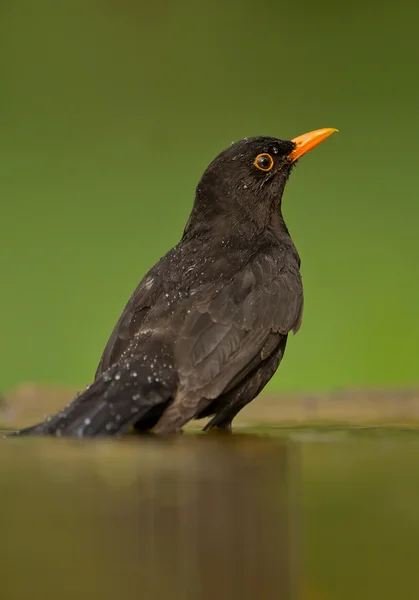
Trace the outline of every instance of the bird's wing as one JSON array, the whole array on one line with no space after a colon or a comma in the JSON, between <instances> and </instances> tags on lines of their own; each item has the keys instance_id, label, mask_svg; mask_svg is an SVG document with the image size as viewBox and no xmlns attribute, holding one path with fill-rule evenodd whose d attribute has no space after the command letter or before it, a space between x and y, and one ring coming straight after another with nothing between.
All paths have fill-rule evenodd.
<instances>
[{"instance_id":1,"label":"bird's wing","mask_svg":"<svg viewBox=\"0 0 419 600\"><path fill-rule=\"evenodd\" d=\"M197 296L186 317L175 346L175 355L182 389L187 393L191 392L206 398L215 398L227 390L246 372L250 365L255 366L275 349L281 338L292 330L297 331L301 322L303 303L302 284L297 263L279 263L276 256L264 253L257 255L210 299Z\"/></svg>"},{"instance_id":2,"label":"bird's wing","mask_svg":"<svg viewBox=\"0 0 419 600\"><path fill-rule=\"evenodd\" d=\"M95 380L112 365L116 363L124 352L130 346L133 337L140 329L150 309L161 292L161 286L157 277L152 275L150 271L144 278L137 287L123 311L113 330L104 350L95 375Z\"/></svg>"}]
</instances>

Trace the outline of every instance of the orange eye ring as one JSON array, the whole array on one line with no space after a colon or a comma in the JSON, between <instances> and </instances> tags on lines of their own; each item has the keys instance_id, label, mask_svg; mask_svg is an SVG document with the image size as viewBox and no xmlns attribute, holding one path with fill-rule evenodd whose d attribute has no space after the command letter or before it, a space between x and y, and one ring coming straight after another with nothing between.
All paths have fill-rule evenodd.
<instances>
[{"instance_id":1,"label":"orange eye ring","mask_svg":"<svg viewBox=\"0 0 419 600\"><path fill-rule=\"evenodd\" d=\"M254 161L254 166L258 169L264 172L268 172L273 168L274 164L274 160L273 158L270 154L266 153L262 153L257 156Z\"/></svg>"}]
</instances>

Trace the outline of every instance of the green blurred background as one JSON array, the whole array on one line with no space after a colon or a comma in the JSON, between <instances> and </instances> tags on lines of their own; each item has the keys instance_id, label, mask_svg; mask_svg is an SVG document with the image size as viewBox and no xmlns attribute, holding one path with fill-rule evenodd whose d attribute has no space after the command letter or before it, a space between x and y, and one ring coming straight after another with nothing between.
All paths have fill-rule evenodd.
<instances>
[{"instance_id":1,"label":"green blurred background","mask_svg":"<svg viewBox=\"0 0 419 600\"><path fill-rule=\"evenodd\" d=\"M0 7L0 114L1 274L3 289L0 301L1 389L26 381L52 382L81 386L90 381L106 340L127 299L146 270L179 239L193 200L194 187L210 159L234 140L253 135L271 135L288 138L318 127L337 127L341 131L301 161L287 188L284 204L285 218L301 255L307 306L302 330L290 343L284 364L270 385L271 390L319 390L355 386L409 386L418 383L419 318L418 153L418 6L414 1L337 3L329 0L291 2L249 0L151 3L120 0L4 1Z\"/></svg>"}]
</instances>

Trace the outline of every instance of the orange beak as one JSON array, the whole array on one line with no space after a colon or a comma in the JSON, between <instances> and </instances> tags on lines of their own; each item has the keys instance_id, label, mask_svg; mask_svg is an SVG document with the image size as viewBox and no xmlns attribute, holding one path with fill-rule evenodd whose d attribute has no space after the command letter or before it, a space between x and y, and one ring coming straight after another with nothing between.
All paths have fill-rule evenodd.
<instances>
[{"instance_id":1,"label":"orange beak","mask_svg":"<svg viewBox=\"0 0 419 600\"><path fill-rule=\"evenodd\" d=\"M295 148L288 156L288 161L294 162L309 151L321 143L333 133L339 130L332 128L321 129L315 130L299 136L291 140L295 144Z\"/></svg>"}]
</instances>

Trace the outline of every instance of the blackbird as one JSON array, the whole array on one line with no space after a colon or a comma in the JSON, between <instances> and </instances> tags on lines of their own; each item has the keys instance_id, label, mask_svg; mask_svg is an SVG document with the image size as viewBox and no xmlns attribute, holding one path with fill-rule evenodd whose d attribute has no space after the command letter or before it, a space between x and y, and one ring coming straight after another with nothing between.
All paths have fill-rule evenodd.
<instances>
[{"instance_id":1,"label":"blackbird","mask_svg":"<svg viewBox=\"0 0 419 600\"><path fill-rule=\"evenodd\" d=\"M143 278L122 313L103 352L93 383L60 412L39 424L20 431L15 434L71 436L121 435L134 428L138 431L159 434L177 433L189 420L212 417L203 430L214 428L230 431L232 421L239 411L257 396L276 371L284 354L289 332L297 332L301 324L303 308L303 290L300 272L300 259L282 216L281 203L285 184L297 160L333 133L335 129L316 130L287 141L271 137L252 137L232 144L212 161L198 183L193 207L180 241Z\"/></svg>"}]
</instances>

